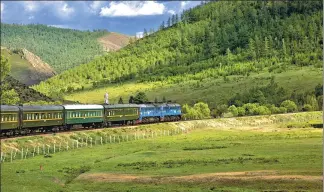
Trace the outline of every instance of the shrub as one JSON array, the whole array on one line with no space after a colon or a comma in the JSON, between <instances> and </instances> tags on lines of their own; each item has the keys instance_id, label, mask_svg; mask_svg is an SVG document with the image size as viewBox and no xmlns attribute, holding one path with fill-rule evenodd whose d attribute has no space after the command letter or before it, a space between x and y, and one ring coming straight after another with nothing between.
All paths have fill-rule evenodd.
<instances>
[{"instance_id":1,"label":"shrub","mask_svg":"<svg viewBox=\"0 0 324 192\"><path fill-rule=\"evenodd\" d=\"M238 116L244 116L245 114L245 109L243 107L239 107L237 108Z\"/></svg>"},{"instance_id":2,"label":"shrub","mask_svg":"<svg viewBox=\"0 0 324 192\"><path fill-rule=\"evenodd\" d=\"M197 103L196 103L193 108L194 109L197 111L199 118L209 118L210 116L210 110L208 106L208 104L201 102Z\"/></svg>"},{"instance_id":3,"label":"shrub","mask_svg":"<svg viewBox=\"0 0 324 192\"><path fill-rule=\"evenodd\" d=\"M279 107L279 113L287 113L287 109L284 107Z\"/></svg>"},{"instance_id":4,"label":"shrub","mask_svg":"<svg viewBox=\"0 0 324 192\"><path fill-rule=\"evenodd\" d=\"M313 107L309 104L305 104L302 109L304 111L313 111Z\"/></svg>"},{"instance_id":5,"label":"shrub","mask_svg":"<svg viewBox=\"0 0 324 192\"><path fill-rule=\"evenodd\" d=\"M232 113L233 116L238 116L238 110L235 105L231 105L228 109L229 112Z\"/></svg>"},{"instance_id":6,"label":"shrub","mask_svg":"<svg viewBox=\"0 0 324 192\"><path fill-rule=\"evenodd\" d=\"M270 115L271 113L270 109L269 109L265 106L260 106L256 108L255 112L259 115Z\"/></svg>"},{"instance_id":7,"label":"shrub","mask_svg":"<svg viewBox=\"0 0 324 192\"><path fill-rule=\"evenodd\" d=\"M258 114L257 109L258 106L259 108L259 104L257 103L247 103L242 106L245 110L245 114L248 115L256 115Z\"/></svg>"},{"instance_id":8,"label":"shrub","mask_svg":"<svg viewBox=\"0 0 324 192\"><path fill-rule=\"evenodd\" d=\"M280 106L283 107L285 107L287 110L287 112L296 112L297 110L297 106L293 101L289 100L286 100L282 102Z\"/></svg>"}]
</instances>

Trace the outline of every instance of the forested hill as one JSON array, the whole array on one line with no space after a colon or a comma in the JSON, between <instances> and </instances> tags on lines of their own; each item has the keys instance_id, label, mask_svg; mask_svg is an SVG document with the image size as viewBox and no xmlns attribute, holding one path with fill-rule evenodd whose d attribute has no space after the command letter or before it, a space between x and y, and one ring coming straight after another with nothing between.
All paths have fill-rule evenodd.
<instances>
[{"instance_id":1,"label":"forested hill","mask_svg":"<svg viewBox=\"0 0 324 192\"><path fill-rule=\"evenodd\" d=\"M112 82L139 81L143 82L154 81L161 81L167 83L178 83L193 80L199 80L209 78L220 78L226 80L227 76L237 75L248 76L252 73L266 71L274 74L288 70L292 67L302 67L307 66L322 67L322 47L323 43L322 34L322 14L323 5L322 1L255 1L251 2L241 1L219 1L208 3L187 11L179 16L174 16L161 25L160 30L137 41L115 53L110 53L94 60L87 64L81 65L43 82L35 87L39 91L49 95L79 91L85 88L101 85L107 85Z\"/></svg>"},{"instance_id":2,"label":"forested hill","mask_svg":"<svg viewBox=\"0 0 324 192\"><path fill-rule=\"evenodd\" d=\"M64 29L38 24L23 25L13 24L7 24L1 23L1 46L7 47L11 50L24 48L39 56L44 61L49 64L59 73L65 70L90 61L97 55L104 55L104 50L97 39L109 33L109 32L102 30L93 32L87 31L81 31L70 29Z\"/></svg>"}]
</instances>

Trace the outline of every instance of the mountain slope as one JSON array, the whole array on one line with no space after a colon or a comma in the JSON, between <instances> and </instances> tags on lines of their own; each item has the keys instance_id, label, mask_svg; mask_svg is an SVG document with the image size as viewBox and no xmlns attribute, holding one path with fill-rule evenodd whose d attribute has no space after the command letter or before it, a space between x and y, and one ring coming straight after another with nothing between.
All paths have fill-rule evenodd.
<instances>
[{"instance_id":1,"label":"mountain slope","mask_svg":"<svg viewBox=\"0 0 324 192\"><path fill-rule=\"evenodd\" d=\"M70 29L66 29L51 27L45 25L35 24L26 25L10 24L1 23L1 45L11 50L24 48L39 56L44 61L49 64L59 73L65 70L83 63L89 62L91 60L97 55L103 55L104 51L101 45L97 41L97 39L109 33L101 30L95 32L85 31L81 31Z\"/></svg>"},{"instance_id":2,"label":"mountain slope","mask_svg":"<svg viewBox=\"0 0 324 192\"><path fill-rule=\"evenodd\" d=\"M105 51L116 51L124 47L128 44L129 44L130 37L125 35L113 32L110 33L99 38L98 41L103 47Z\"/></svg>"},{"instance_id":3,"label":"mountain slope","mask_svg":"<svg viewBox=\"0 0 324 192\"><path fill-rule=\"evenodd\" d=\"M56 73L47 63L45 63L37 56L25 49L19 50L11 51L5 48L1 47L1 53L5 55L4 56L10 60L11 64L11 69L10 75L22 83L28 86L36 84L53 76L57 74Z\"/></svg>"},{"instance_id":4,"label":"mountain slope","mask_svg":"<svg viewBox=\"0 0 324 192\"><path fill-rule=\"evenodd\" d=\"M108 54L87 64L81 65L37 85L35 89L49 95L58 93L63 94L77 92L88 94L88 90L96 90L96 87L106 87L113 83L117 83L121 87L126 82L142 82L146 84L153 82L163 85L159 87L161 94L166 86L176 86L192 81L199 85L205 80L209 82L213 81L226 84L231 77L243 79L258 73L271 73L274 77L281 73L297 70L301 68L313 68L309 70L321 71L322 63L322 13L323 3L319 1L305 2L294 1L282 2L277 1L265 2L225 2L219 1L206 4L185 12L181 17L171 19L170 27L161 26L161 30L129 45L117 52ZM289 88L288 93L277 101L289 98L294 91L301 91L303 87L294 86L294 88ZM235 90L229 97L262 84L253 83L243 90ZM178 89L170 95L170 99L181 96L182 92ZM216 103L227 102L232 98L215 98ZM194 99L199 100L204 95L196 95ZM53 93L53 87L58 87L57 92ZM202 86L196 86L198 90L202 90ZM297 81L289 83L297 85ZM103 97L99 93L98 98ZM182 100L183 103L189 100Z\"/></svg>"}]
</instances>

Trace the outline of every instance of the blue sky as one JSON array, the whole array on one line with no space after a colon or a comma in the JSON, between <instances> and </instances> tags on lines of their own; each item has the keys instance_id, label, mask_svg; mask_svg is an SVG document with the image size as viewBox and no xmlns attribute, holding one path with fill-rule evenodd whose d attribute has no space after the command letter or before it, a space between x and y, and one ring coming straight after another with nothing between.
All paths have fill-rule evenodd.
<instances>
[{"instance_id":1,"label":"blue sky","mask_svg":"<svg viewBox=\"0 0 324 192\"><path fill-rule=\"evenodd\" d=\"M157 29L163 21L167 20L169 16L176 13L180 14L184 10L198 5L201 1L1 1L1 22L6 23L28 24L35 23L50 25L58 27L78 29L81 30L106 29L110 31L131 35L139 34L145 27L148 31L151 28Z\"/></svg>"}]
</instances>

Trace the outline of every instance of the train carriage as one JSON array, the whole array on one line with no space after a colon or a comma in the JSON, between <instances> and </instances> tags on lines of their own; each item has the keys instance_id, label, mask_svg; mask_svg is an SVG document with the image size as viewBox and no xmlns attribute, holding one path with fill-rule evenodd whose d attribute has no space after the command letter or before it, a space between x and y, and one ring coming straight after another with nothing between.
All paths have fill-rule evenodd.
<instances>
[{"instance_id":1,"label":"train carriage","mask_svg":"<svg viewBox=\"0 0 324 192\"><path fill-rule=\"evenodd\" d=\"M102 105L64 105L65 113L65 123L69 129L73 127L73 125L81 125L84 127L103 127L104 120L103 116L104 108Z\"/></svg>"},{"instance_id":2,"label":"train carriage","mask_svg":"<svg viewBox=\"0 0 324 192\"><path fill-rule=\"evenodd\" d=\"M1 117L1 122L0 126L1 130L1 133L9 133L13 134L13 131L18 129L20 127L19 114L20 109L16 106L5 105L1 105L0 115Z\"/></svg>"},{"instance_id":3,"label":"train carriage","mask_svg":"<svg viewBox=\"0 0 324 192\"><path fill-rule=\"evenodd\" d=\"M20 107L21 111L21 117L22 121L21 122L22 129L33 128L33 129L44 130L56 130L64 124L63 110L64 110L62 106L50 105L25 105L27 106L22 106Z\"/></svg>"},{"instance_id":4,"label":"train carriage","mask_svg":"<svg viewBox=\"0 0 324 192\"><path fill-rule=\"evenodd\" d=\"M139 105L133 104L117 104L113 105L104 105L105 113L105 122L106 120L108 126L112 125L113 124L136 124L136 121L139 119L140 113Z\"/></svg>"}]
</instances>

